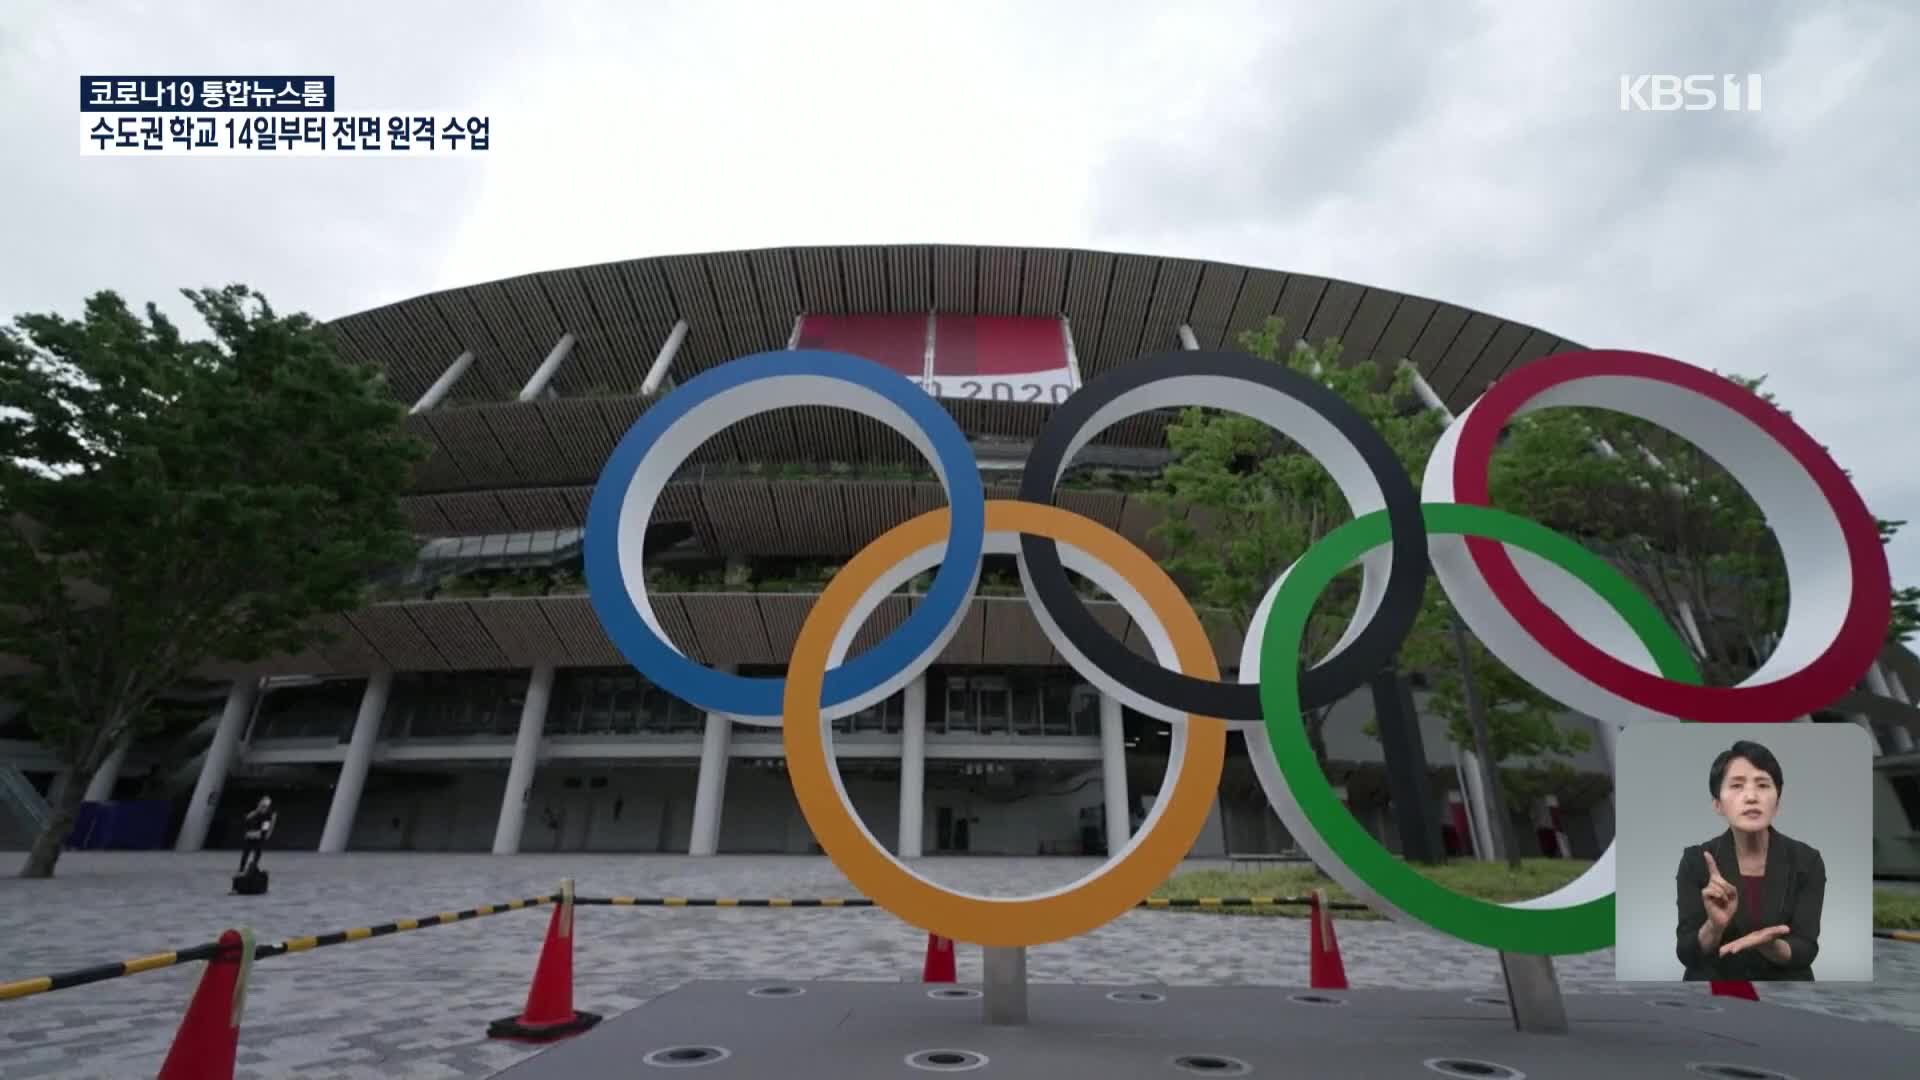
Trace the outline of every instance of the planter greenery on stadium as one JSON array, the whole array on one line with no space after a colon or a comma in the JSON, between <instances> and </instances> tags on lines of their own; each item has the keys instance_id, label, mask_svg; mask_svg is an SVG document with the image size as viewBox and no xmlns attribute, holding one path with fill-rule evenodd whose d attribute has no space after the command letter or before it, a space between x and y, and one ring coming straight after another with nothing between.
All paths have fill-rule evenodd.
<instances>
[{"instance_id":1,"label":"planter greenery on stadium","mask_svg":"<svg viewBox=\"0 0 1920 1080\"><path fill-rule=\"evenodd\" d=\"M927 467L883 463L853 463L836 461L824 463L806 462L734 462L703 465L679 473L675 480L694 483L743 479L938 483L938 477ZM1125 494L1152 490L1158 473L1146 470L1128 470L1099 467L1083 467L1070 470L1058 485L1062 490L1107 491ZM984 479L993 486L1014 486L1020 482L1019 470L995 470Z\"/></svg>"},{"instance_id":2,"label":"planter greenery on stadium","mask_svg":"<svg viewBox=\"0 0 1920 1080\"><path fill-rule=\"evenodd\" d=\"M646 570L650 590L662 594L737 593L793 594L818 593L843 568L843 561L811 560L768 560L729 572L720 564L684 564L677 568L654 566ZM581 568L576 564L542 568L474 569L429 581L378 586L370 591L369 600L376 602L402 602L437 599L582 595L587 589ZM1024 594L1013 569L996 565L998 557L982 575L978 594L991 597L1018 597ZM901 585L894 592L904 595L924 594L934 576L929 570ZM1079 581L1082 595L1094 600L1111 600L1111 596L1085 580Z\"/></svg>"}]
</instances>

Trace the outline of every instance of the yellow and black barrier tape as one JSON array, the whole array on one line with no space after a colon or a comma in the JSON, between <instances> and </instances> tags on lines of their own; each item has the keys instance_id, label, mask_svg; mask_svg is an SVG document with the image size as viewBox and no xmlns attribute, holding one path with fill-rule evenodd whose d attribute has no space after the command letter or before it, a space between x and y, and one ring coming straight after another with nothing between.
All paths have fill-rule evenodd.
<instances>
[{"instance_id":1,"label":"yellow and black barrier tape","mask_svg":"<svg viewBox=\"0 0 1920 1080\"><path fill-rule=\"evenodd\" d=\"M175 951L158 953L72 971L0 983L0 1002L188 963L213 959L222 950L217 941ZM376 925L289 939L278 943L255 945L254 960L419 929L473 919L480 916L555 903L559 896L552 894L488 905L412 919L404 918Z\"/></svg>"},{"instance_id":2,"label":"yellow and black barrier tape","mask_svg":"<svg viewBox=\"0 0 1920 1080\"><path fill-rule=\"evenodd\" d=\"M600 898L577 897L576 903L582 905L686 908L810 908L873 907L875 901L861 897L833 898L712 898L615 896ZM1248 907L1307 905L1312 902L1306 897L1202 897L1198 898L1149 898L1136 905L1143 908ZM1352 902L1331 902L1324 905L1331 910L1366 910L1368 905Z\"/></svg>"},{"instance_id":3,"label":"yellow and black barrier tape","mask_svg":"<svg viewBox=\"0 0 1920 1080\"><path fill-rule=\"evenodd\" d=\"M557 903L559 894L543 895L414 918L401 918L381 924L295 938L254 947L254 960L479 918L484 916ZM157 953L71 971L0 983L0 1001L11 1000L189 963L210 960L219 954L221 946L215 942L173 951ZM681 908L854 908L875 906L871 899L862 897L809 898L705 898L616 896L596 898L574 897L575 905ZM1282 906L1311 904L1309 897L1231 897L1155 898L1140 901L1138 908L1161 909ZM1874 930L1874 937L1920 944L1920 930ZM1323 905L1330 910L1367 910L1368 904L1335 901Z\"/></svg>"},{"instance_id":4,"label":"yellow and black barrier tape","mask_svg":"<svg viewBox=\"0 0 1920 1080\"><path fill-rule=\"evenodd\" d=\"M1311 905L1311 897L1287 897L1257 896L1244 897L1150 898L1141 902L1138 907L1158 909L1249 907L1298 906ZM1355 902L1332 901L1322 905L1329 910L1368 910L1368 905Z\"/></svg>"},{"instance_id":5,"label":"yellow and black barrier tape","mask_svg":"<svg viewBox=\"0 0 1920 1080\"><path fill-rule=\"evenodd\" d=\"M701 908L833 908L874 907L874 901L867 898L705 898L615 896L604 898L576 897L576 904L644 907Z\"/></svg>"}]
</instances>

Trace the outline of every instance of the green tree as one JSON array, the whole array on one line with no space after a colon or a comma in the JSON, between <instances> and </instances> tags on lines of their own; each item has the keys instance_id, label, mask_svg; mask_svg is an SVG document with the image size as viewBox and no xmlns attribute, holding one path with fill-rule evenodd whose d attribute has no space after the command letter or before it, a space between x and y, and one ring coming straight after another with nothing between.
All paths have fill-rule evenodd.
<instances>
[{"instance_id":1,"label":"green tree","mask_svg":"<svg viewBox=\"0 0 1920 1080\"><path fill-rule=\"evenodd\" d=\"M1292 441L1260 421L1217 410L1189 408L1168 426L1167 438L1174 457L1146 498L1167 515L1152 531L1167 544L1166 568L1186 584L1199 606L1243 633L1267 588L1310 547L1353 515L1326 468ZM1345 363L1337 340L1298 345L1285 334L1284 321L1272 317L1261 329L1242 334L1240 347L1255 356L1314 377L1352 404L1388 441L1415 481L1443 426L1437 415L1420 407L1408 372L1398 367L1385 370L1377 363ZM1358 599L1358 571L1335 578L1310 617L1299 654L1303 665L1320 661L1345 632ZM1324 726L1330 706L1307 714L1306 732L1317 757L1325 764Z\"/></svg>"},{"instance_id":2,"label":"green tree","mask_svg":"<svg viewBox=\"0 0 1920 1080\"><path fill-rule=\"evenodd\" d=\"M1780 547L1758 506L1715 459L1676 435L1624 414L1592 408L1554 408L1528 414L1513 423L1491 466L1491 493L1494 503L1579 538L1606 556L1649 596L1693 645L1707 683L1728 686L1749 676L1766 656L1786 619L1788 593ZM1920 587L1897 588L1889 642L1899 642L1920 627ZM1727 376L1779 407L1762 379ZM1890 542L1904 522L1879 521L1882 543Z\"/></svg>"},{"instance_id":3,"label":"green tree","mask_svg":"<svg viewBox=\"0 0 1920 1080\"><path fill-rule=\"evenodd\" d=\"M1454 632L1461 622L1436 580L1430 580L1419 619L1400 656L1404 667L1427 674L1429 693L1425 708L1446 720L1449 741L1480 757L1490 825L1499 832L1497 841L1511 867L1519 867L1520 847L1505 808L1509 794L1529 805L1540 792L1508 788L1507 782L1514 772L1500 767L1514 758L1540 759L1583 752L1593 744L1587 732L1562 726L1557 720L1565 708L1508 669L1469 631ZM1475 727L1476 713L1486 732L1484 749ZM1369 721L1364 732L1378 738L1377 721ZM1461 662L1461 641L1465 642L1466 663ZM1467 692L1469 678L1474 692L1470 699ZM1561 762L1542 762L1550 769Z\"/></svg>"},{"instance_id":4,"label":"green tree","mask_svg":"<svg viewBox=\"0 0 1920 1080\"><path fill-rule=\"evenodd\" d=\"M304 315L279 316L254 291L237 286L185 294L213 333L212 341L189 341L151 304L144 322L110 291L92 296L78 321L50 314L22 316L0 332L0 654L25 660L31 672L8 691L22 697L36 732L72 773L21 873L28 877L50 877L88 781L122 734L164 725L156 698L212 661L248 662L315 642L314 616L356 606L372 570L409 555L409 533L398 501L424 451L402 426L403 412L373 370L343 360L326 329Z\"/></svg>"}]
</instances>

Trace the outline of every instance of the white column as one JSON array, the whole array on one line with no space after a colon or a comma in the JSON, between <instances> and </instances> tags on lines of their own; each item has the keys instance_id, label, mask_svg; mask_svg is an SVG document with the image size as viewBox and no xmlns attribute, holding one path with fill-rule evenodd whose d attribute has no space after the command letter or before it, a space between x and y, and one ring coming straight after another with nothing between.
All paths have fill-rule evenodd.
<instances>
[{"instance_id":1,"label":"white column","mask_svg":"<svg viewBox=\"0 0 1920 1080\"><path fill-rule=\"evenodd\" d=\"M201 851L243 730L252 712L258 696L258 679L248 678L236 681L231 687L176 842L176 851L183 853Z\"/></svg>"},{"instance_id":2,"label":"white column","mask_svg":"<svg viewBox=\"0 0 1920 1080\"><path fill-rule=\"evenodd\" d=\"M91 780L84 796L86 802L105 802L110 801L125 759L133 740L133 734L130 728L116 744L112 752L103 760Z\"/></svg>"},{"instance_id":3,"label":"white column","mask_svg":"<svg viewBox=\"0 0 1920 1080\"><path fill-rule=\"evenodd\" d=\"M1453 421L1454 415L1425 379L1418 367L1409 361L1402 360L1400 366L1409 370L1411 374L1411 382L1417 396L1426 407L1441 414L1445 421L1449 424Z\"/></svg>"},{"instance_id":4,"label":"white column","mask_svg":"<svg viewBox=\"0 0 1920 1080\"><path fill-rule=\"evenodd\" d=\"M1182 350L1193 351L1198 350L1199 346L1195 335L1189 325L1183 324L1178 328L1177 334Z\"/></svg>"},{"instance_id":5,"label":"white column","mask_svg":"<svg viewBox=\"0 0 1920 1080\"><path fill-rule=\"evenodd\" d=\"M524 700L512 759L509 769L492 848L494 855L512 855L518 853L523 830L528 797L535 774L555 674L553 666L543 665L532 669Z\"/></svg>"},{"instance_id":6,"label":"white column","mask_svg":"<svg viewBox=\"0 0 1920 1080\"><path fill-rule=\"evenodd\" d=\"M410 414L425 412L441 402L470 367L474 359L474 355L470 350L460 354L409 410Z\"/></svg>"},{"instance_id":7,"label":"white column","mask_svg":"<svg viewBox=\"0 0 1920 1080\"><path fill-rule=\"evenodd\" d=\"M384 716L392 681L392 672L374 672L369 678L358 709L347 752L336 783L318 850L322 853L345 852L351 834L373 751Z\"/></svg>"},{"instance_id":8,"label":"white column","mask_svg":"<svg viewBox=\"0 0 1920 1080\"><path fill-rule=\"evenodd\" d=\"M1911 731L1902 724L1895 724L1889 729L1893 744L1893 752L1900 754L1912 753L1915 749L1915 742Z\"/></svg>"},{"instance_id":9,"label":"white column","mask_svg":"<svg viewBox=\"0 0 1920 1080\"><path fill-rule=\"evenodd\" d=\"M687 336L689 325L684 318L676 322L644 380L640 392L649 395L657 392L663 382L668 379L671 367Z\"/></svg>"},{"instance_id":10,"label":"white column","mask_svg":"<svg viewBox=\"0 0 1920 1080\"><path fill-rule=\"evenodd\" d=\"M553 377L576 343L576 337L571 333L566 332L519 392L517 400L524 402L532 400L546 391Z\"/></svg>"},{"instance_id":11,"label":"white column","mask_svg":"<svg viewBox=\"0 0 1920 1080\"><path fill-rule=\"evenodd\" d=\"M1882 663L1876 662L1867 670L1866 679L1869 690L1878 696L1897 701L1901 699L1895 696Z\"/></svg>"},{"instance_id":12,"label":"white column","mask_svg":"<svg viewBox=\"0 0 1920 1080\"><path fill-rule=\"evenodd\" d=\"M689 851L691 855L715 855L717 851L730 747L731 719L723 715L707 713L697 786Z\"/></svg>"},{"instance_id":13,"label":"white column","mask_svg":"<svg viewBox=\"0 0 1920 1080\"><path fill-rule=\"evenodd\" d=\"M1488 810L1484 773L1477 754L1455 744L1461 769L1465 776L1467 785L1466 795L1470 819L1476 832L1476 851L1482 860L1493 860L1499 857L1497 849L1498 842Z\"/></svg>"},{"instance_id":14,"label":"white column","mask_svg":"<svg viewBox=\"0 0 1920 1080\"><path fill-rule=\"evenodd\" d=\"M1131 835L1122 707L1117 699L1103 692L1100 696L1100 726L1107 835L1110 852L1117 851L1126 844Z\"/></svg>"},{"instance_id":15,"label":"white column","mask_svg":"<svg viewBox=\"0 0 1920 1080\"><path fill-rule=\"evenodd\" d=\"M1684 633L1697 658L1706 658L1706 647L1693 612L1689 604L1685 600L1678 602L1676 607Z\"/></svg>"},{"instance_id":16,"label":"white column","mask_svg":"<svg viewBox=\"0 0 1920 1080\"><path fill-rule=\"evenodd\" d=\"M1594 722L1597 746L1603 755L1608 768L1611 773L1616 765L1616 751L1620 730L1619 724L1603 718L1593 717Z\"/></svg>"},{"instance_id":17,"label":"white column","mask_svg":"<svg viewBox=\"0 0 1920 1080\"><path fill-rule=\"evenodd\" d=\"M922 855L923 840L926 718L926 678L924 674L909 683L904 692L903 727L898 841L896 849L899 858L916 858Z\"/></svg>"}]
</instances>

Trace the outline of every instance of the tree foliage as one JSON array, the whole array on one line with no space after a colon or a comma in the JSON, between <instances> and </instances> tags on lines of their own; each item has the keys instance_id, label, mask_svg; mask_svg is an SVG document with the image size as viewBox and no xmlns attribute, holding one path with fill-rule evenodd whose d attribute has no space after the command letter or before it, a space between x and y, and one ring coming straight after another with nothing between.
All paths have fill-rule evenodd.
<instances>
[{"instance_id":1,"label":"tree foliage","mask_svg":"<svg viewBox=\"0 0 1920 1080\"><path fill-rule=\"evenodd\" d=\"M0 337L0 655L26 660L31 673L8 691L24 696L35 731L74 774L25 872L48 875L87 780L126 730L159 723L155 699L211 661L252 661L313 643L313 616L356 606L371 570L409 555L409 533L398 502L424 449L402 427L403 412L373 371L341 359L327 330L305 315L279 316L256 292L237 286L185 293L215 337L191 342L151 304L144 321L111 291L92 296L78 321L47 314L20 316Z\"/></svg>"},{"instance_id":2,"label":"tree foliage","mask_svg":"<svg viewBox=\"0 0 1920 1080\"><path fill-rule=\"evenodd\" d=\"M1634 582L1694 645L1707 683L1730 686L1751 674L1764 660L1785 623L1789 597L1780 548L1760 508L1719 462L1678 436L1624 414L1592 408L1554 408L1527 414L1512 423L1492 465L1491 492L1494 503L1578 538L1604 555ZM1898 642L1920 627L1920 587L1898 588L1889 642ZM1727 376L1779 407L1760 379ZM1882 542L1890 541L1904 522L1880 521Z\"/></svg>"},{"instance_id":3,"label":"tree foliage","mask_svg":"<svg viewBox=\"0 0 1920 1080\"><path fill-rule=\"evenodd\" d=\"M1592 737L1583 730L1562 726L1557 720L1565 708L1506 667L1468 630L1466 636L1471 674L1486 719L1490 754L1495 764L1518 758L1545 758L1582 752L1592 746ZM1451 633L1451 625L1458 617L1436 581L1430 581L1421 613L1400 655L1403 667L1424 674L1429 689L1425 707L1446 720L1449 739L1458 746L1473 752L1475 740L1464 692L1463 674ZM1366 733L1375 734L1378 728L1370 722Z\"/></svg>"},{"instance_id":4,"label":"tree foliage","mask_svg":"<svg viewBox=\"0 0 1920 1080\"><path fill-rule=\"evenodd\" d=\"M1751 675L1784 623L1788 594L1778 546L1759 507L1712 458L1675 435L1622 414L1589 408L1553 408L1526 414L1511 423L1492 462L1492 502L1582 540L1625 572L1690 639L1697 627L1703 672L1710 683L1729 684ZM1261 422L1217 410L1187 409L1167 430L1174 456L1149 499L1168 514L1155 532L1170 548L1165 564L1202 604L1218 609L1242 631L1271 583L1308 548L1352 515L1324 467ZM1432 692L1427 706L1447 719L1450 739L1467 750L1475 744L1461 680L1472 677L1486 716L1492 768L1512 759L1544 759L1581 752L1593 743L1589 733L1556 722L1565 709L1516 676L1468 633L1469 672L1462 671L1450 633L1455 614L1437 582L1431 582L1419 620L1402 653L1402 665L1426 674ZM1318 378L1359 410L1387 439L1417 484L1443 423L1438 413L1418 407L1408 371L1343 362L1339 342L1292 343L1277 319L1240 341L1246 352ZM1346 630L1357 598L1357 572L1331 584L1309 621L1299 657L1303 665L1320 660ZM1890 640L1900 640L1920 627L1920 587L1899 589ZM1324 709L1306 717L1309 739L1324 763ZM1768 398L1760 380L1735 379ZM1883 542L1903 523L1881 522Z\"/></svg>"},{"instance_id":5,"label":"tree foliage","mask_svg":"<svg viewBox=\"0 0 1920 1080\"><path fill-rule=\"evenodd\" d=\"M1189 408L1168 426L1167 438L1174 457L1147 498L1167 515L1153 532L1167 544L1166 568L1189 586L1194 599L1243 631L1271 583L1311 546L1353 516L1350 508L1325 467L1292 441L1260 421L1218 410ZM1251 354L1317 379L1355 407L1387 440L1411 475L1416 478L1443 425L1436 415L1420 407L1408 372L1368 363L1345 363L1338 341L1298 344L1286 335L1283 321L1277 318L1242 336L1241 347ZM1345 632L1358 599L1358 571L1339 576L1322 596L1308 622L1300 650L1302 665L1320 661ZM1307 735L1317 755L1325 762L1324 727L1328 708L1307 715Z\"/></svg>"}]
</instances>

